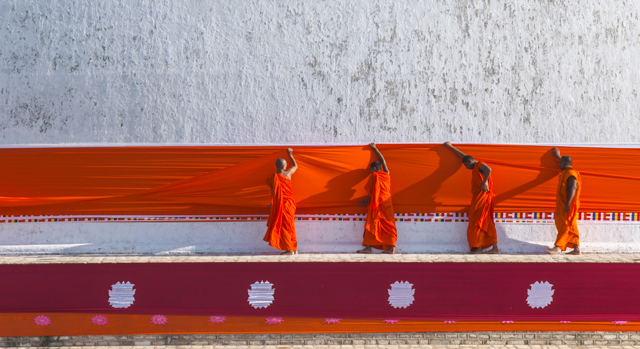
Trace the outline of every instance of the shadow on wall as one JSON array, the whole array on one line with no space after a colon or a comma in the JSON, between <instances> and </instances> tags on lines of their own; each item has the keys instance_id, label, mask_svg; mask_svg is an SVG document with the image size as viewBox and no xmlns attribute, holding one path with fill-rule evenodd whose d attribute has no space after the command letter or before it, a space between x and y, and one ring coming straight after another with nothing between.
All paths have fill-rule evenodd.
<instances>
[{"instance_id":1,"label":"shadow on wall","mask_svg":"<svg viewBox=\"0 0 640 349\"><path fill-rule=\"evenodd\" d=\"M535 179L526 183L495 196L495 203L496 205L532 189L558 176L558 171L559 167L557 159L553 155L550 148L540 158L538 174ZM502 165L520 167L519 165L513 165L502 163ZM492 161L486 161L490 163Z\"/></svg>"},{"instance_id":2,"label":"shadow on wall","mask_svg":"<svg viewBox=\"0 0 640 349\"><path fill-rule=\"evenodd\" d=\"M425 206L425 212L436 212L436 207L442 207L443 203L436 200L435 195L442 185L444 181L454 175L462 165L462 161L451 161L452 157L458 158L452 151L442 146L430 148L429 152L435 152L439 160L437 169L425 178L401 191L394 194L394 196L409 195L420 198Z\"/></svg>"},{"instance_id":3,"label":"shadow on wall","mask_svg":"<svg viewBox=\"0 0 640 349\"><path fill-rule=\"evenodd\" d=\"M303 206L308 202L322 202L321 206L316 204L316 207L326 208L333 207L344 207L346 202L352 203L355 208L359 208L358 202L365 199L363 198L352 198L356 191L353 187L354 187L369 175L369 169L356 169L341 174L329 180L325 191L300 201L298 206ZM364 213L367 211L365 207L360 210ZM351 189L345 190L346 184Z\"/></svg>"}]
</instances>

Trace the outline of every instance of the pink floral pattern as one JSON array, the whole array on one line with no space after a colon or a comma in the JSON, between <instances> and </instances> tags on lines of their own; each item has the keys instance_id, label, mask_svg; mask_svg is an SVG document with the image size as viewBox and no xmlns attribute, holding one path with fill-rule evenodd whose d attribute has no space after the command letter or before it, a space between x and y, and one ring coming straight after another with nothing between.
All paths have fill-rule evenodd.
<instances>
[{"instance_id":1,"label":"pink floral pattern","mask_svg":"<svg viewBox=\"0 0 640 349\"><path fill-rule=\"evenodd\" d=\"M284 321L282 317L270 317L266 318L266 323L270 325L274 325L282 323Z\"/></svg>"},{"instance_id":2,"label":"pink floral pattern","mask_svg":"<svg viewBox=\"0 0 640 349\"><path fill-rule=\"evenodd\" d=\"M401 320L390 319L386 319L382 321L386 324L395 324L399 322Z\"/></svg>"},{"instance_id":3,"label":"pink floral pattern","mask_svg":"<svg viewBox=\"0 0 640 349\"><path fill-rule=\"evenodd\" d=\"M451 320L445 320L444 323L449 324L455 324L455 321Z\"/></svg>"},{"instance_id":4,"label":"pink floral pattern","mask_svg":"<svg viewBox=\"0 0 640 349\"><path fill-rule=\"evenodd\" d=\"M510 324L514 323L514 321L506 320L507 321L502 321L503 324Z\"/></svg>"},{"instance_id":5,"label":"pink floral pattern","mask_svg":"<svg viewBox=\"0 0 640 349\"><path fill-rule=\"evenodd\" d=\"M220 323L224 323L226 320L226 316L210 316L209 319L210 322L215 324Z\"/></svg>"},{"instance_id":6,"label":"pink floral pattern","mask_svg":"<svg viewBox=\"0 0 640 349\"><path fill-rule=\"evenodd\" d=\"M343 319L335 318L325 318L325 319L324 323L329 324L334 324L341 323L339 322Z\"/></svg>"},{"instance_id":7,"label":"pink floral pattern","mask_svg":"<svg viewBox=\"0 0 640 349\"><path fill-rule=\"evenodd\" d=\"M168 322L168 318L166 316L162 315L155 315L151 317L151 322L156 325L162 325L167 323Z\"/></svg>"},{"instance_id":8,"label":"pink floral pattern","mask_svg":"<svg viewBox=\"0 0 640 349\"><path fill-rule=\"evenodd\" d=\"M34 318L34 323L39 326L47 326L51 324L51 321L49 317L43 315L39 315Z\"/></svg>"},{"instance_id":9,"label":"pink floral pattern","mask_svg":"<svg viewBox=\"0 0 640 349\"><path fill-rule=\"evenodd\" d=\"M615 325L623 325L628 323L628 321L613 321L612 323Z\"/></svg>"},{"instance_id":10,"label":"pink floral pattern","mask_svg":"<svg viewBox=\"0 0 640 349\"><path fill-rule=\"evenodd\" d=\"M559 321L559 323L563 324L567 324L572 322L570 321Z\"/></svg>"},{"instance_id":11,"label":"pink floral pattern","mask_svg":"<svg viewBox=\"0 0 640 349\"><path fill-rule=\"evenodd\" d=\"M108 323L108 318L102 315L97 315L91 318L91 323L95 325L102 326L107 325Z\"/></svg>"}]
</instances>

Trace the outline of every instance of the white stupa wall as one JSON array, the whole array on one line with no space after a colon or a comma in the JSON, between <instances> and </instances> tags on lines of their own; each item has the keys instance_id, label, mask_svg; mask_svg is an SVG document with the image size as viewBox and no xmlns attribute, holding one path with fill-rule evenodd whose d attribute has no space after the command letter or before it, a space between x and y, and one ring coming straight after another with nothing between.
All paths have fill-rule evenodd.
<instances>
[{"instance_id":1,"label":"white stupa wall","mask_svg":"<svg viewBox=\"0 0 640 349\"><path fill-rule=\"evenodd\" d=\"M336 0L299 2L234 0L198 2L190 1L135 1L7 0L0 2L0 144L133 143L189 143L256 144L406 142L543 143L556 144L639 143L640 29L640 2L580 0L552 1L422 1ZM0 253L23 252L161 253L170 251L263 253L269 250L260 239L264 229L263 223L96 224L35 223L0 226ZM465 223L415 224L399 224L399 251L465 251ZM362 226L347 222L300 222L301 249L318 252L353 251L361 235ZM585 251L639 252L640 233L635 225L581 225ZM500 224L500 241L504 251L534 252L538 243L550 245L554 237L553 225Z\"/></svg>"}]
</instances>

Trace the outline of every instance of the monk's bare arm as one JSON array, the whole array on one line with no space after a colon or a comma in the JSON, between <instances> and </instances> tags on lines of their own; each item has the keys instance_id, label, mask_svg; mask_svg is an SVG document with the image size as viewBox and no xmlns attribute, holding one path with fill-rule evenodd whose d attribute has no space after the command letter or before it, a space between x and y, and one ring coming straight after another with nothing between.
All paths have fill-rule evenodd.
<instances>
[{"instance_id":1,"label":"monk's bare arm","mask_svg":"<svg viewBox=\"0 0 640 349\"><path fill-rule=\"evenodd\" d=\"M371 196L369 195L367 195L366 199L360 202L359 201L359 206L366 206L370 200L371 198Z\"/></svg>"},{"instance_id":2,"label":"monk's bare arm","mask_svg":"<svg viewBox=\"0 0 640 349\"><path fill-rule=\"evenodd\" d=\"M286 174L287 178L291 179L291 175L295 173L298 168L297 163L294 158L293 155L293 149L288 147L287 152L292 163L292 167L286 170Z\"/></svg>"},{"instance_id":3,"label":"monk's bare arm","mask_svg":"<svg viewBox=\"0 0 640 349\"><path fill-rule=\"evenodd\" d=\"M381 153L377 148L375 144L376 143L373 143L369 144L376 154L382 166L383 171L390 174L390 172L387 166L385 159Z\"/></svg>"},{"instance_id":4,"label":"monk's bare arm","mask_svg":"<svg viewBox=\"0 0 640 349\"><path fill-rule=\"evenodd\" d=\"M491 168L487 165L483 163L483 164L480 165L480 170L481 174L483 177L483 181L480 188L486 192L489 192L488 180L491 173Z\"/></svg>"},{"instance_id":5,"label":"monk's bare arm","mask_svg":"<svg viewBox=\"0 0 640 349\"><path fill-rule=\"evenodd\" d=\"M552 148L552 155L559 161L561 158L561 154L558 148L557 147L553 147L555 148Z\"/></svg>"},{"instance_id":6,"label":"monk's bare arm","mask_svg":"<svg viewBox=\"0 0 640 349\"><path fill-rule=\"evenodd\" d=\"M577 181L575 177L572 176L567 179L566 186L566 190L567 198L565 206L565 212L569 212L570 210L571 204L575 197L575 195L577 188Z\"/></svg>"},{"instance_id":7,"label":"monk's bare arm","mask_svg":"<svg viewBox=\"0 0 640 349\"><path fill-rule=\"evenodd\" d=\"M455 152L461 159L465 157L467 155L456 148L454 147L453 147L451 143L447 141L447 142L444 143L445 146Z\"/></svg>"}]
</instances>

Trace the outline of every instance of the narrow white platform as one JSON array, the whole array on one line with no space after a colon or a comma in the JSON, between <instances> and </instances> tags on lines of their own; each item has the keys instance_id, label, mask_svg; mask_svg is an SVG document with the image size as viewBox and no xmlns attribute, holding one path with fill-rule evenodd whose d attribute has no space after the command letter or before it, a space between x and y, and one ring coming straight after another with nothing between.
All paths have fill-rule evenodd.
<instances>
[{"instance_id":1,"label":"narrow white platform","mask_svg":"<svg viewBox=\"0 0 640 349\"><path fill-rule=\"evenodd\" d=\"M257 254L270 254L278 252L262 240L266 227L263 222L207 223L25 223L0 225L0 254L176 254L211 253L230 254L236 253ZM397 222L398 234L397 253L464 253L468 251L466 239L466 223ZM314 221L300 221L296 223L300 251L304 253L352 253L361 246L364 222ZM587 253L640 253L640 225L628 224L591 224L580 224L582 250ZM531 224L497 223L499 246L502 253L513 254L528 254L543 253L543 249L553 244L556 234L554 224Z\"/></svg>"}]
</instances>

